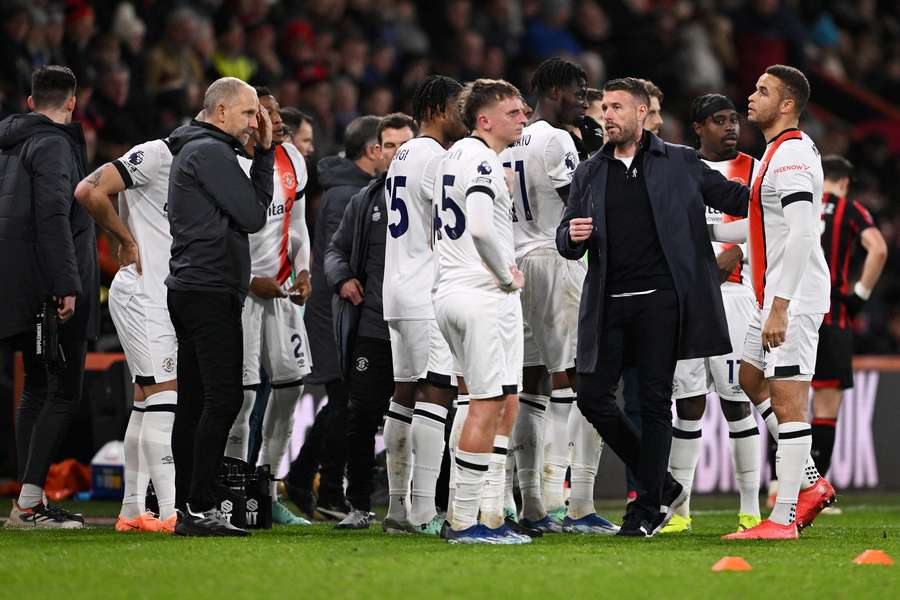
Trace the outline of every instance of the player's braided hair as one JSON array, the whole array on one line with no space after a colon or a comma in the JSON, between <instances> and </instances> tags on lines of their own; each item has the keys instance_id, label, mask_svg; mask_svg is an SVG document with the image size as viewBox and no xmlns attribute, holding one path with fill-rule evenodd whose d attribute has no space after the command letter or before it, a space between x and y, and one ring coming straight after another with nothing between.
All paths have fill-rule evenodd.
<instances>
[{"instance_id":1,"label":"player's braided hair","mask_svg":"<svg viewBox=\"0 0 900 600\"><path fill-rule=\"evenodd\" d=\"M554 87L559 88L580 80L587 81L587 75L584 69L577 64L557 57L552 57L542 62L534 72L531 82L531 90L541 98L551 91Z\"/></svg>"},{"instance_id":2,"label":"player's braided hair","mask_svg":"<svg viewBox=\"0 0 900 600\"><path fill-rule=\"evenodd\" d=\"M421 125L425 121L444 111L448 100L458 95L462 90L462 85L454 79L440 75L432 75L420 81L415 90L412 102L412 111L414 120Z\"/></svg>"}]
</instances>

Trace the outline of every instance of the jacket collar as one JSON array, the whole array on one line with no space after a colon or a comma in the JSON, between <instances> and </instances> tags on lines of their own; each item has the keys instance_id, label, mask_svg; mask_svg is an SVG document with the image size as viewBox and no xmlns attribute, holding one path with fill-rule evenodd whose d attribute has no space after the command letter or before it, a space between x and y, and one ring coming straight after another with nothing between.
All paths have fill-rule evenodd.
<instances>
[{"instance_id":1,"label":"jacket collar","mask_svg":"<svg viewBox=\"0 0 900 600\"><path fill-rule=\"evenodd\" d=\"M237 138L214 125L203 121L198 121L195 119L191 121L191 125L196 126L208 131L211 136L226 142L243 155L246 156L246 150Z\"/></svg>"},{"instance_id":2,"label":"jacket collar","mask_svg":"<svg viewBox=\"0 0 900 600\"><path fill-rule=\"evenodd\" d=\"M641 138L638 154L646 150L657 155L667 155L667 151L665 142L657 136L645 129ZM614 144L608 141L597 154L608 159L614 159Z\"/></svg>"}]
</instances>

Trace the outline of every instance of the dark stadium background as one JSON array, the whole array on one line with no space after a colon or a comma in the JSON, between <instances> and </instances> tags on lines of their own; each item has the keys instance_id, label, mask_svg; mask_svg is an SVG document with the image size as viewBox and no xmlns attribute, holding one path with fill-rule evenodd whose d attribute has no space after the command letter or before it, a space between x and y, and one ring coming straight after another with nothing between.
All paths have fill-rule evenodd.
<instances>
[{"instance_id":1,"label":"dark stadium background","mask_svg":"<svg viewBox=\"0 0 900 600\"><path fill-rule=\"evenodd\" d=\"M318 197L314 163L340 150L343 127L358 115L408 111L412 88L428 73L441 73L465 81L479 76L507 78L525 91L533 68L544 58L559 54L583 64L594 87L611 77L634 75L652 79L665 92L663 137L672 142L693 143L685 119L692 97L710 91L724 91L743 107L756 79L766 66L781 61L804 69L812 83L812 101L801 127L813 137L822 153L843 153L857 166L852 195L872 211L890 248L884 275L857 326L856 354L900 354L900 161L900 3L895 0L525 0L306 0L92 1L0 1L0 118L25 110L31 70L45 64L64 64L74 69L79 81L77 116L85 128L92 167L117 157L135 143L164 135L199 111L204 87L219 76L231 75L271 88L283 106L297 106L315 117L316 153L309 161L308 215L311 233ZM14 476L12 360L0 355L0 478ZM80 427L118 428L114 409L104 418L102 407L119 405L122 373L114 373L90 382L95 414L82 420ZM100 236L101 265L107 285L117 268L111 243ZM742 149L759 157L765 143L756 128L743 128ZM118 351L118 342L107 314L102 337L93 350ZM73 444L92 443L76 433Z\"/></svg>"}]
</instances>

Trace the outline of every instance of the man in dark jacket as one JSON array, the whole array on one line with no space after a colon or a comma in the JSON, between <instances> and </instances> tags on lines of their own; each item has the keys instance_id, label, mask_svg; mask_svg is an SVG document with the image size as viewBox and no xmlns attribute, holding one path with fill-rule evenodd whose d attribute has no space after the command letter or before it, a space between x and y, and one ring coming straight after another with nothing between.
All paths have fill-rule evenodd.
<instances>
[{"instance_id":1,"label":"man in dark jacket","mask_svg":"<svg viewBox=\"0 0 900 600\"><path fill-rule=\"evenodd\" d=\"M674 368L677 359L718 355L731 351L719 286L718 271L705 224L705 204L734 216L746 214L749 190L703 165L695 149L666 143L642 127L650 102L645 86L633 77L607 82L602 102L606 130L610 140L596 156L578 166L571 188L567 208L557 232L557 248L563 256L577 261L587 252L589 267L583 290L579 319L577 360L579 408L608 444L638 476L638 498L630 504L619 535L649 536L667 522L677 505L684 501L685 493L666 471L671 442L671 399ZM641 434L615 404L615 391L624 366L635 364L640 375Z\"/></svg>"},{"instance_id":2,"label":"man in dark jacket","mask_svg":"<svg viewBox=\"0 0 900 600\"><path fill-rule=\"evenodd\" d=\"M323 158L318 164L319 179L324 188L313 234L311 277L312 293L305 306L304 319L308 334L312 359L312 373L303 379L308 383L324 385L328 401L318 414L297 458L293 463L285 483L289 496L299 507L312 516L315 508L324 516L337 520L343 519L348 511L344 493L344 473L346 462L346 412L348 392L339 367L332 318L332 288L327 283L323 266L325 253L351 198L369 183L383 162L377 139L377 129L380 119L374 116L361 116L347 126L345 134L345 157L336 156ZM317 499L312 491L313 479L318 471L321 475Z\"/></svg>"},{"instance_id":3,"label":"man in dark jacket","mask_svg":"<svg viewBox=\"0 0 900 600\"><path fill-rule=\"evenodd\" d=\"M16 417L18 475L24 486L5 526L19 528L83 528L83 520L62 510L48 508L42 501L43 485L56 450L80 404L87 340L97 338L99 327L99 274L93 221L81 206L74 202L74 188L85 174L84 138L79 124L70 122L75 105L75 76L67 67L49 66L36 70L32 78L32 95L27 101L33 113L12 116L0 123L0 272L4 281L0 293L0 344L23 352L26 382ZM50 373L45 363L37 359L35 318L44 302L61 322L58 339L65 361L63 370Z\"/></svg>"},{"instance_id":4,"label":"man in dark jacket","mask_svg":"<svg viewBox=\"0 0 900 600\"><path fill-rule=\"evenodd\" d=\"M341 370L349 389L346 429L347 449L347 497L353 509L339 524L337 528L360 529L370 527L370 516L375 434L387 409L394 387L390 334L383 315L382 289L388 219L384 188L387 169L398 147L415 136L415 124L409 116L394 113L383 118L378 127L377 138L383 157L378 176L363 190L352 198L325 254L324 267L329 289L333 291L334 333L337 338Z\"/></svg>"},{"instance_id":5,"label":"man in dark jacket","mask_svg":"<svg viewBox=\"0 0 900 600\"><path fill-rule=\"evenodd\" d=\"M204 122L195 121L173 132L168 141L173 155L169 186L168 217L173 240L167 280L169 309L178 342L178 378L179 398L174 424L172 445L176 468L176 505L181 509L175 531L179 535L215 536L248 535L246 531L233 527L216 508L214 485L230 429L242 404L243 348L241 314L250 279L250 260L248 234L263 228L272 198L274 153L271 123L253 88L236 78L221 78L210 85L204 97ZM236 160L254 129L259 133L249 179Z\"/></svg>"}]
</instances>

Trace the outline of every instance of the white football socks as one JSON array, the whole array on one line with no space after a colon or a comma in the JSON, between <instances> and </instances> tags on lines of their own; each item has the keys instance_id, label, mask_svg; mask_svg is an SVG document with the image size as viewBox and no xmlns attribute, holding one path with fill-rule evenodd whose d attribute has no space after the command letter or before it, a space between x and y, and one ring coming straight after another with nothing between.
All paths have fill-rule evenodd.
<instances>
[{"instance_id":1,"label":"white football socks","mask_svg":"<svg viewBox=\"0 0 900 600\"><path fill-rule=\"evenodd\" d=\"M138 482L141 466L141 454L140 443L142 424L145 413L146 401L135 401L129 419L124 438L124 492L122 504L120 511L120 516L127 519L137 518L143 511L145 506L146 483L141 491ZM19 505L24 507L20 500Z\"/></svg>"},{"instance_id":2,"label":"white football socks","mask_svg":"<svg viewBox=\"0 0 900 600\"><path fill-rule=\"evenodd\" d=\"M302 394L303 385L293 385L285 387L280 387L273 385L272 392L263 420L259 462L270 465L273 477L278 477L280 468L283 458L287 454L293 430L295 408ZM277 481L273 480L270 484L270 492L273 501L277 500Z\"/></svg>"},{"instance_id":3,"label":"white football socks","mask_svg":"<svg viewBox=\"0 0 900 600\"><path fill-rule=\"evenodd\" d=\"M470 398L468 395L459 395L455 401L456 410L450 433L448 440L448 447L451 460L451 466L449 475L448 492L448 507L447 520L452 522L451 520L456 489L456 476L457 472L455 458L464 424L468 413Z\"/></svg>"},{"instance_id":4,"label":"white football socks","mask_svg":"<svg viewBox=\"0 0 900 600\"><path fill-rule=\"evenodd\" d=\"M544 507L549 513L565 507L564 486L565 475L569 462L569 441L567 429L570 410L575 400L575 395L571 388L552 390L549 405L545 420L545 438L544 465L542 487L542 495Z\"/></svg>"},{"instance_id":5,"label":"white football socks","mask_svg":"<svg viewBox=\"0 0 900 600\"><path fill-rule=\"evenodd\" d=\"M410 480L413 461L411 439L411 427L413 419L413 409L391 401L385 419L383 434L386 450L386 464L388 476L389 496L389 505L387 517L399 521L406 521L408 514L408 498L410 490Z\"/></svg>"},{"instance_id":6,"label":"white football socks","mask_svg":"<svg viewBox=\"0 0 900 600\"><path fill-rule=\"evenodd\" d=\"M779 441L779 436L778 421L774 411L771 406L771 400L767 399L755 406L765 421L767 429L774 440ZM805 461L804 476L801 480L801 489L805 490L813 486L820 476L813 460L811 456L807 456Z\"/></svg>"},{"instance_id":7,"label":"white football socks","mask_svg":"<svg viewBox=\"0 0 900 600\"><path fill-rule=\"evenodd\" d=\"M758 425L752 414L737 421L728 421L730 447L735 478L740 495L740 514L744 514L759 517L759 497L761 462Z\"/></svg>"},{"instance_id":8,"label":"white football socks","mask_svg":"<svg viewBox=\"0 0 900 600\"><path fill-rule=\"evenodd\" d=\"M809 456L812 442L810 424L803 422L788 422L779 425L779 431L776 469L779 485L776 503L769 518L774 522L784 525L788 525L794 522L796 517L796 506L801 485L804 478L804 468L806 460Z\"/></svg>"},{"instance_id":9,"label":"white football socks","mask_svg":"<svg viewBox=\"0 0 900 600\"><path fill-rule=\"evenodd\" d=\"M243 402L240 410L230 430L225 450L225 456L239 459L246 462L248 457L249 431L249 422L252 410L256 399L257 391L253 389L243 389Z\"/></svg>"},{"instance_id":10,"label":"white football socks","mask_svg":"<svg viewBox=\"0 0 900 600\"><path fill-rule=\"evenodd\" d=\"M516 453L512 447L508 450L505 472L504 501L504 514L509 513L513 516L515 520L518 520L518 509L516 505L514 494L514 481L516 470Z\"/></svg>"},{"instance_id":11,"label":"white football socks","mask_svg":"<svg viewBox=\"0 0 900 600\"><path fill-rule=\"evenodd\" d=\"M17 501L18 506L23 509L32 508L43 502L46 506L47 502L45 496L44 491L40 486L33 484L23 483Z\"/></svg>"},{"instance_id":12,"label":"white football socks","mask_svg":"<svg viewBox=\"0 0 900 600\"><path fill-rule=\"evenodd\" d=\"M491 459L492 453L475 453L457 449L455 453L456 489L452 504L452 511L448 516L451 527L456 531L461 531L477 524L482 495L485 485L485 480Z\"/></svg>"},{"instance_id":13,"label":"white football socks","mask_svg":"<svg viewBox=\"0 0 900 600\"><path fill-rule=\"evenodd\" d=\"M594 486L603 447L602 439L594 427L582 414L576 403L573 403L568 419L568 437L571 448L571 473L570 477L571 489L567 510L567 516L572 519L579 519L596 512L594 504Z\"/></svg>"},{"instance_id":14,"label":"white football socks","mask_svg":"<svg viewBox=\"0 0 900 600\"><path fill-rule=\"evenodd\" d=\"M445 426L448 410L444 407L432 403L420 402L415 405L411 428L413 464L409 521L415 525L427 524L436 516L435 501L437 483L440 473L444 449L444 438Z\"/></svg>"},{"instance_id":15,"label":"white football socks","mask_svg":"<svg viewBox=\"0 0 900 600\"><path fill-rule=\"evenodd\" d=\"M141 470L146 472L152 481L159 508L159 518L164 521L175 514L175 467L171 445L177 398L177 391L167 390L148 397L146 401L147 408L144 414L140 432ZM139 486L139 493L145 496L146 486L141 493ZM140 507L144 506L143 496L140 500Z\"/></svg>"},{"instance_id":16,"label":"white football socks","mask_svg":"<svg viewBox=\"0 0 900 600\"><path fill-rule=\"evenodd\" d=\"M673 433L669 464L672 475L684 488L688 492L688 496L684 503L676 510L676 514L686 518L690 518L690 495L692 488L695 471L699 458L702 446L701 432L702 420L689 420L676 417L673 426Z\"/></svg>"},{"instance_id":17,"label":"white football socks","mask_svg":"<svg viewBox=\"0 0 900 600\"><path fill-rule=\"evenodd\" d=\"M505 485L506 481L505 471L509 440L509 436L495 435L492 452L489 461L489 467L484 482L484 488L482 492L480 522L490 528L498 528L504 523L504 514L503 510Z\"/></svg>"},{"instance_id":18,"label":"white football socks","mask_svg":"<svg viewBox=\"0 0 900 600\"><path fill-rule=\"evenodd\" d=\"M519 409L512 435L512 444L522 501L522 514L524 518L535 521L544 517L546 513L543 505L541 483L544 460L544 442L545 418L549 397L521 392L519 396Z\"/></svg>"}]
</instances>

